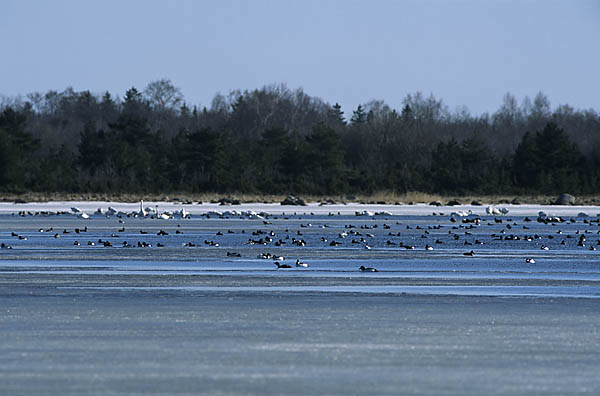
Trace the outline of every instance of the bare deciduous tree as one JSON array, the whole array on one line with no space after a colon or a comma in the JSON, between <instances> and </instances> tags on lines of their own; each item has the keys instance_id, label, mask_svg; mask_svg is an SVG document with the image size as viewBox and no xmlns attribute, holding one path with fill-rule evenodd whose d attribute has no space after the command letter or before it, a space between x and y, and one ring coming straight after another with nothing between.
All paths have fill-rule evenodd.
<instances>
[{"instance_id":1,"label":"bare deciduous tree","mask_svg":"<svg viewBox=\"0 0 600 396\"><path fill-rule=\"evenodd\" d=\"M183 96L179 88L175 87L169 79L163 78L149 83L144 90L144 94L151 105L156 110L162 111L165 110L171 110L179 107L183 100Z\"/></svg>"}]
</instances>

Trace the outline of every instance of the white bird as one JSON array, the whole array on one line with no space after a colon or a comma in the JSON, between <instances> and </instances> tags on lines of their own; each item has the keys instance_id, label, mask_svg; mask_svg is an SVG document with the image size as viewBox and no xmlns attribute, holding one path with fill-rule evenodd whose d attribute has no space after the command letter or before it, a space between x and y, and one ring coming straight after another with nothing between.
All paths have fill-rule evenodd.
<instances>
[{"instance_id":1,"label":"white bird","mask_svg":"<svg viewBox=\"0 0 600 396\"><path fill-rule=\"evenodd\" d=\"M147 214L143 206L143 200L141 200L140 203L140 210L138 214L140 215L138 216L145 217Z\"/></svg>"},{"instance_id":2,"label":"white bird","mask_svg":"<svg viewBox=\"0 0 600 396\"><path fill-rule=\"evenodd\" d=\"M489 215L499 215L504 214L500 208L500 210L492 206L488 206L486 209L486 213ZM505 212L508 213L508 212L509 211ZM505 207L504 209L506 210Z\"/></svg>"}]
</instances>

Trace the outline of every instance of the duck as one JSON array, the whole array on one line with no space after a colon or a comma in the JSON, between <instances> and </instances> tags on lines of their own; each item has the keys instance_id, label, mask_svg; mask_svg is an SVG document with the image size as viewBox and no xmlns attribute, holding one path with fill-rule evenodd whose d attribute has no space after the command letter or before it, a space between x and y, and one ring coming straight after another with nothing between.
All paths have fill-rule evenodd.
<instances>
[{"instance_id":1,"label":"duck","mask_svg":"<svg viewBox=\"0 0 600 396\"><path fill-rule=\"evenodd\" d=\"M467 256L471 256L469 257L475 256L475 252L472 250L469 252L467 252L462 255Z\"/></svg>"},{"instance_id":2,"label":"duck","mask_svg":"<svg viewBox=\"0 0 600 396\"><path fill-rule=\"evenodd\" d=\"M425 249L429 251L430 251L434 250L432 246L428 244L426 244Z\"/></svg>"},{"instance_id":3,"label":"duck","mask_svg":"<svg viewBox=\"0 0 600 396\"><path fill-rule=\"evenodd\" d=\"M366 267L362 265L359 268L360 271L363 272L377 272L379 271L375 268L370 267Z\"/></svg>"},{"instance_id":4,"label":"duck","mask_svg":"<svg viewBox=\"0 0 600 396\"><path fill-rule=\"evenodd\" d=\"M273 263L277 266L277 269L287 269L291 268L291 266L287 264L280 264L280 263L276 261L276 262Z\"/></svg>"},{"instance_id":5,"label":"duck","mask_svg":"<svg viewBox=\"0 0 600 396\"><path fill-rule=\"evenodd\" d=\"M295 265L297 266L295 267L302 267L306 268L309 267L309 264L304 262L300 262L297 258Z\"/></svg>"},{"instance_id":6,"label":"duck","mask_svg":"<svg viewBox=\"0 0 600 396\"><path fill-rule=\"evenodd\" d=\"M529 264L535 264L535 260L532 258L525 258L525 262Z\"/></svg>"}]
</instances>

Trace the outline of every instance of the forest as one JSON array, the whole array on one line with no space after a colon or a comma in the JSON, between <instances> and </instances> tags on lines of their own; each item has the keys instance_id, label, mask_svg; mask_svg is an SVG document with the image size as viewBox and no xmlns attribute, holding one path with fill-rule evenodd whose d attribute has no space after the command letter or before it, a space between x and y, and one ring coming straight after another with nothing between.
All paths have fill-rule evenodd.
<instances>
[{"instance_id":1,"label":"forest","mask_svg":"<svg viewBox=\"0 0 600 396\"><path fill-rule=\"evenodd\" d=\"M352 109L345 109L282 84L215 95L210 106L198 107L187 104L180 90L166 78L149 83L143 90L132 87L121 97L70 89L14 97L0 96L0 191L13 193L34 192L66 192L143 193L190 192L327 195L389 191L401 193L411 191L442 194L550 194L564 192L591 194L600 192L600 115L594 109L580 110L565 104L552 109L548 97L540 92L532 100L526 97L520 103L512 94L506 94L499 109L492 114L473 115L464 107L451 112L441 99L419 93L405 95L402 108L393 109L382 101L372 100Z\"/></svg>"}]
</instances>

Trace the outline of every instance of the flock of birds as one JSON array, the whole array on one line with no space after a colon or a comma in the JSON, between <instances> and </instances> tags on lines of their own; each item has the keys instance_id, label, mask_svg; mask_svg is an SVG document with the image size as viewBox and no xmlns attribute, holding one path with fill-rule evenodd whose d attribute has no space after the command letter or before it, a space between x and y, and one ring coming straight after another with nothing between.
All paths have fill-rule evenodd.
<instances>
[{"instance_id":1,"label":"flock of birds","mask_svg":"<svg viewBox=\"0 0 600 396\"><path fill-rule=\"evenodd\" d=\"M592 227L600 225L600 219L591 219L584 213L579 213L588 229L577 229L574 234L564 234L559 230L547 235L528 233L532 219L524 217L522 225L505 216L509 211L488 207L488 218L468 213L453 212L449 218L449 224L443 222L433 225L403 225L399 221L392 225L385 222L381 225L371 221L359 226L345 224L343 232L314 232L315 228L326 229L335 227L326 223L314 226L310 223L299 223L299 229L293 230L287 228L278 231L279 237L274 229L268 230L254 229L244 245L273 246L279 247L287 244L299 247L306 246L333 247L353 245L369 250L375 245L376 236L386 239L382 246L388 249L415 250L416 240L427 240L423 250L430 251L434 250L434 245L452 244L456 247L460 240L463 246L483 245L490 241L515 241L536 242L544 240L550 241L562 237L559 245L566 245L568 239L577 239L577 247L586 247L590 250L596 250L595 245L600 245L600 239L588 244L588 236L593 233ZM159 212L157 208L144 208L142 200L139 211L129 212L120 212L110 207L106 212L100 209L94 214L109 217L115 216L118 220L120 228L109 236L114 240L102 238L88 241L82 244L78 239L73 242L74 246L93 246L133 248L165 247L167 242L158 242L139 240L133 243L123 240L115 243L114 239L122 239L122 235L125 231L125 221L129 218L149 218L167 220L176 218L188 219L192 216L184 210L173 212ZM208 219L212 217L226 218L238 216L241 218L260 219L265 227L271 225L278 217L263 213L245 212L217 213L211 212L203 216ZM259 253L258 259L272 260L277 269L308 268L310 264L296 259L295 264L287 264L284 257L267 253ZM192 241L182 243L178 246L191 247L201 246L220 247L225 235L234 234L246 234L245 230L226 230L215 233L222 241L205 239L203 244ZM571 224L578 222L575 218L565 219L540 212L535 222L553 227L566 223ZM57 232L51 227L37 231L51 234L54 239L69 234L84 234L88 232L88 226L71 230L65 229L61 232ZM169 232L160 228L158 232L139 229L139 235L155 234L157 237L168 236ZM74 207L71 212L53 213L74 215L83 219L89 219L88 215L79 209ZM387 213L356 212L356 216L370 216L374 220L378 216L392 216ZM487 235L479 231L485 225L493 227L501 227L497 231ZM376 268L361 266L357 269L362 272L378 272ZM27 240L27 236L12 232L10 236L19 240ZM226 251L226 257L241 257L241 253ZM398 239L408 233L411 237L411 244ZM469 249L462 256L471 257L476 255L475 250ZM313 239L308 241L302 237L307 229ZM525 257L525 263L535 264L534 257ZM5 249L12 249L12 245L2 242L0 248ZM544 243L539 246L539 250L549 250L548 244ZM183 234L178 223L173 234ZM31 215L49 215L47 211ZM19 215L24 216L29 215L20 211Z\"/></svg>"}]
</instances>

